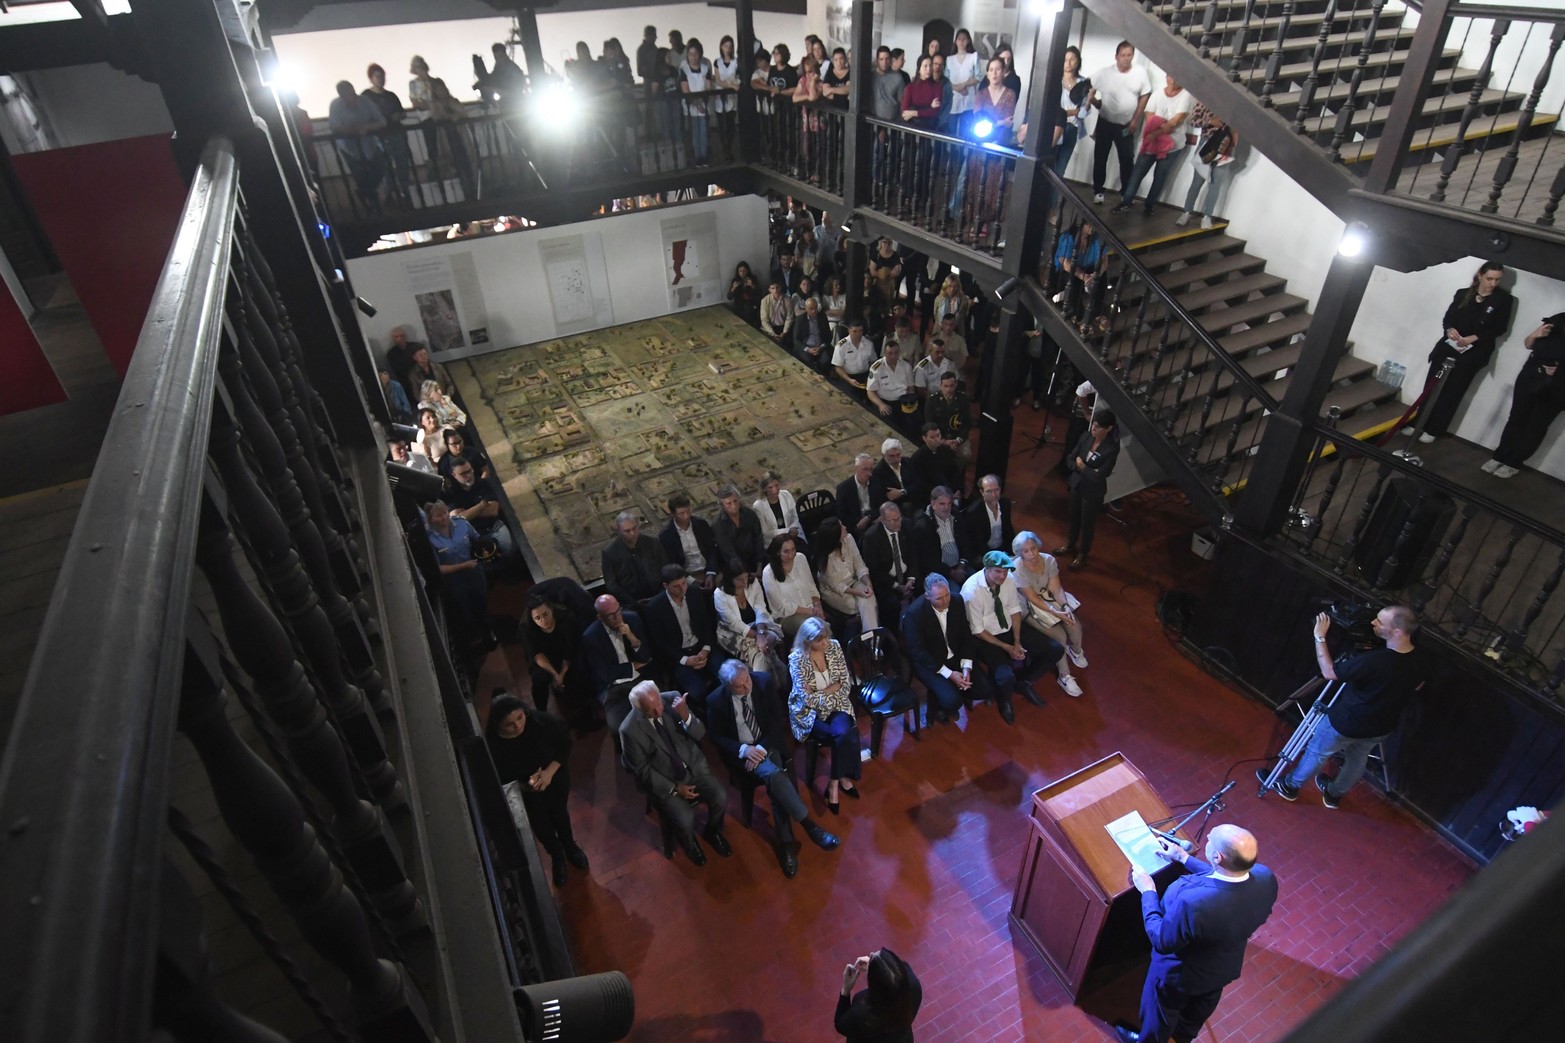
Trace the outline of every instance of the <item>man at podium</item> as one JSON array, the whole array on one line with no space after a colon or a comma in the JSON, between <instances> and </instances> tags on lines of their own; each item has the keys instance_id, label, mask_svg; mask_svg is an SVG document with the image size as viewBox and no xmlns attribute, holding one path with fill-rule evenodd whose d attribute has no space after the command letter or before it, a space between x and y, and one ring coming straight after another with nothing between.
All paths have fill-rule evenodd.
<instances>
[{"instance_id":1,"label":"man at podium","mask_svg":"<svg viewBox=\"0 0 1565 1043\"><path fill-rule=\"evenodd\" d=\"M1154 953L1140 1002L1140 1033L1116 1026L1118 1037L1126 1043L1192 1042L1215 1009L1225 986L1240 976L1247 940L1269 917L1279 891L1276 876L1265 866L1257 863L1258 845L1252 834L1234 825L1219 825L1211 831L1205 848L1206 862L1159 837L1159 849L1164 858L1181 863L1185 871L1160 898L1152 877L1140 868L1132 870L1132 882L1141 894L1143 921Z\"/></svg>"}]
</instances>

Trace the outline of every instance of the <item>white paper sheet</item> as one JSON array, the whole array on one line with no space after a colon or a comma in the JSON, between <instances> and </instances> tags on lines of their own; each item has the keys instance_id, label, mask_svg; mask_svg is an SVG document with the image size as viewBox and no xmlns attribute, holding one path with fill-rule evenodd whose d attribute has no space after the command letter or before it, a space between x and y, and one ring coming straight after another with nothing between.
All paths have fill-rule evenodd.
<instances>
[{"instance_id":1,"label":"white paper sheet","mask_svg":"<svg viewBox=\"0 0 1565 1043\"><path fill-rule=\"evenodd\" d=\"M1169 863L1158 851L1155 837L1138 811L1133 811L1109 823L1104 827L1131 864L1149 873L1154 873Z\"/></svg>"}]
</instances>

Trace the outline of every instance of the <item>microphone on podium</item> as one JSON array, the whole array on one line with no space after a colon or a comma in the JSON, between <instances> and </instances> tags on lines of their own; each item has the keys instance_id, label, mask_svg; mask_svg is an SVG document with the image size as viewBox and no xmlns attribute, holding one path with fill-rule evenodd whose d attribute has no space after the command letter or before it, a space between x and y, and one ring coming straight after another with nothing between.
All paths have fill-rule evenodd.
<instances>
[{"instance_id":1,"label":"microphone on podium","mask_svg":"<svg viewBox=\"0 0 1565 1043\"><path fill-rule=\"evenodd\" d=\"M1175 834L1154 829L1148 828L1156 836L1178 846L1188 853L1193 849L1193 842L1179 837Z\"/></svg>"}]
</instances>

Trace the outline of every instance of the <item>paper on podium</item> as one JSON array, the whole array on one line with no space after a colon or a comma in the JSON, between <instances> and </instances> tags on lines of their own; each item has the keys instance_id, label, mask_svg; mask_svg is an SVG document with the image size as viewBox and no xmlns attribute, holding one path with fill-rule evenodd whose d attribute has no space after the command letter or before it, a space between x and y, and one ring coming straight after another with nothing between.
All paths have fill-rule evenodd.
<instances>
[{"instance_id":1,"label":"paper on podium","mask_svg":"<svg viewBox=\"0 0 1565 1043\"><path fill-rule=\"evenodd\" d=\"M1106 830L1132 865L1150 874L1156 872L1169 863L1159 852L1155 837L1138 811L1133 811L1105 825Z\"/></svg>"}]
</instances>

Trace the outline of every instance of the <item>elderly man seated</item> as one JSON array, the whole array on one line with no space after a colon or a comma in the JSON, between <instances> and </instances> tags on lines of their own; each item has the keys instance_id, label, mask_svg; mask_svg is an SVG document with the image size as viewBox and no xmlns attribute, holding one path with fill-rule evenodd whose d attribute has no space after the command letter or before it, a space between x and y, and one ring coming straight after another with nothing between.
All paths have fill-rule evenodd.
<instances>
[{"instance_id":1,"label":"elderly man seated","mask_svg":"<svg viewBox=\"0 0 1565 1043\"><path fill-rule=\"evenodd\" d=\"M637 684L629 693L631 712L618 726L623 764L672 827L693 863L704 866L706 857L695 832L695 804L707 805L706 827L702 835L718 854L727 858L732 852L723 832L727 790L712 773L699 745L706 729L682 695L663 695L654 683L647 681Z\"/></svg>"},{"instance_id":2,"label":"elderly man seated","mask_svg":"<svg viewBox=\"0 0 1565 1043\"><path fill-rule=\"evenodd\" d=\"M708 697L707 722L712 741L730 772L730 780L766 789L771 802L779 862L785 876L791 880L797 873L797 845L792 824L799 823L812 842L825 851L839 847L840 839L814 822L787 768L789 731L784 704L779 695L753 683L745 664L733 658L724 663L720 671L721 685Z\"/></svg>"},{"instance_id":3,"label":"elderly man seated","mask_svg":"<svg viewBox=\"0 0 1565 1043\"><path fill-rule=\"evenodd\" d=\"M795 317L792 330L793 350L796 357L812 369L824 375L829 371L832 352L830 324L821 311L819 301L812 296L804 302L803 313Z\"/></svg>"},{"instance_id":4,"label":"elderly man seated","mask_svg":"<svg viewBox=\"0 0 1565 1043\"><path fill-rule=\"evenodd\" d=\"M641 537L639 514L629 510L620 512L615 518L616 536L603 549L600 562L606 590L624 603L639 606L662 591L661 570L669 562L658 539Z\"/></svg>"},{"instance_id":5,"label":"elderly man seated","mask_svg":"<svg viewBox=\"0 0 1565 1043\"><path fill-rule=\"evenodd\" d=\"M895 503L887 502L880 507L879 523L870 529L863 541L862 554L875 594L879 619L890 622L900 618L904 605L913 595L917 577L913 570L912 548L902 527L902 513Z\"/></svg>"}]
</instances>

